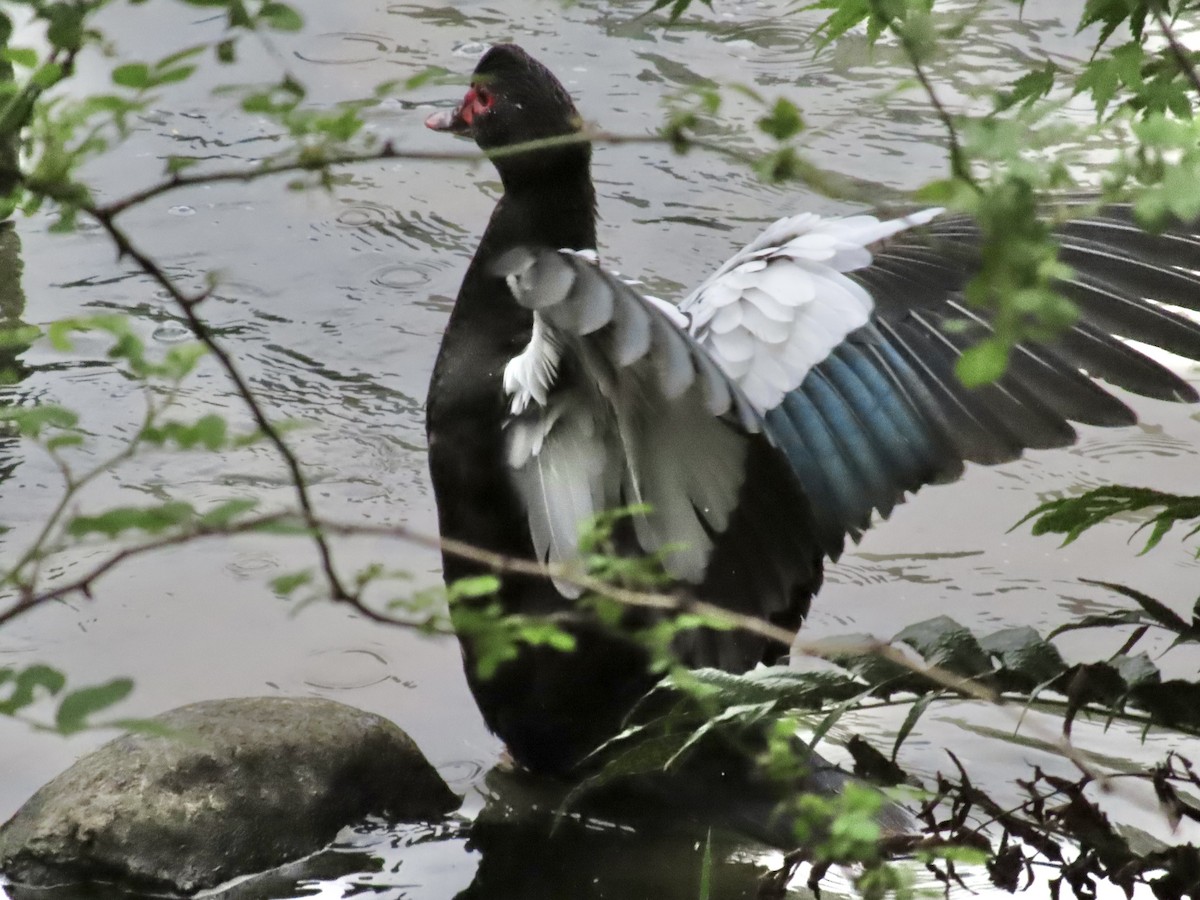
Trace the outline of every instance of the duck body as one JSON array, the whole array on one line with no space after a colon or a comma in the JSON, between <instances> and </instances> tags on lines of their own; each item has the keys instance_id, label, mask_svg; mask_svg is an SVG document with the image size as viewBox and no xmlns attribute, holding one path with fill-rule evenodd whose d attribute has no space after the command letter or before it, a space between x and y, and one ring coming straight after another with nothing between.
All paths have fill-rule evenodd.
<instances>
[{"instance_id":1,"label":"duck body","mask_svg":"<svg viewBox=\"0 0 1200 900\"><path fill-rule=\"evenodd\" d=\"M647 298L597 265L595 197L587 142L569 140L582 126L568 93L547 69L515 45L496 45L483 56L460 108L430 117L428 127L472 137L486 151L539 141L533 149L493 157L505 189L467 271L434 367L427 407L430 466L442 537L514 558L563 565L580 562L579 531L598 513L636 505L643 511L620 520L612 535L617 554L658 558L673 591L797 630L821 581L823 562L922 484L955 479L967 460L988 464L1015 458L1027 447L1063 446L1075 439L1069 420L1101 425L1130 424L1134 415L1093 377L1151 396L1194 402L1195 389L1113 336L1130 337L1200 360L1200 325L1143 297L1150 289L1171 305L1200 308L1200 239L1185 229L1157 238L1138 231L1123 207L1060 228L1064 260L1080 273L1061 286L1085 315L1055 344L1021 346L1004 378L981 390L966 390L954 376L954 361L989 325L963 302L963 287L977 264L978 235L970 221L928 210L886 222L870 216L829 219L807 214L779 220L676 307ZM535 771L567 774L620 728L630 710L662 675L633 633L666 615L638 610L606 624L587 607L577 586L562 578L504 575L497 599L504 613L553 617L577 642L571 653L526 643L484 678L478 662L491 651L485 631L460 629L467 677L485 719L520 764ZM697 629L676 635L671 648L681 664L739 671L777 659L787 648L742 631ZM489 571L483 565L447 551L443 561L447 583Z\"/></svg>"},{"instance_id":2,"label":"duck body","mask_svg":"<svg viewBox=\"0 0 1200 900\"><path fill-rule=\"evenodd\" d=\"M535 313L518 303L505 277L494 270L497 261L516 248L542 247L595 253L595 199L589 170L590 150L584 145L544 155L537 167L501 168L505 188L467 272L446 329L432 375L426 413L430 464L442 536L519 559L547 559L546 547L536 547L530 520L530 499L512 462L519 434L545 432L552 439L578 425L594 432L615 431L613 404L570 359L557 363L539 403L520 398L523 390L537 391L538 361L530 357L523 386L518 358L537 348L533 340ZM612 628L575 616L578 594L547 578L505 575L498 599L505 613L562 617L577 646L569 653L542 646L520 645L517 656L483 678L479 670L480 642L463 634L464 669L488 726L503 739L514 758L529 769L559 773L570 770L602 741L616 733L629 709L658 679L643 646ZM809 528L807 505L799 486L763 435L748 433L737 425L720 424L718 434L735 443L753 475L741 487L752 510L758 494L781 500L781 519ZM723 561L696 585L698 597L726 596L754 579L752 545L762 538L748 512L742 529L728 528L715 553ZM772 590L784 598L782 621L795 628L820 577L820 555L814 551L769 576L779 580ZM763 658L774 658L783 649L746 636L684 653L692 664L713 663L743 670ZM448 583L488 570L479 564L447 552L443 572ZM648 551L629 525L618 526L613 538L624 552L640 556ZM632 504L639 499L618 487L590 512ZM623 624L628 627L650 624L646 616L629 615ZM790 557L789 535L796 527L782 529L781 551ZM686 457L667 460L672 467L689 467ZM581 522L568 526L576 540ZM576 465L569 452L560 465Z\"/></svg>"},{"instance_id":3,"label":"duck body","mask_svg":"<svg viewBox=\"0 0 1200 900\"><path fill-rule=\"evenodd\" d=\"M499 202L468 271L446 329L432 376L426 415L430 464L442 536L518 559L535 559L524 501L517 492L507 460L505 428L510 416L510 401L503 390L504 369L530 342L534 314L517 304L503 279L486 271L490 261L518 245L557 246L579 250L595 247L594 200L590 180L569 179L552 191L518 185ZM629 707L652 686L645 651L634 643L609 639L600 628L574 627L577 651L569 654L548 647L521 645L518 656L485 677L480 674L481 645L467 636L463 641L465 673L489 728L503 739L513 757L533 771L564 772L616 730ZM570 612L570 606L548 579L506 575L498 599L504 612L546 616ZM490 570L449 552L442 563L447 584Z\"/></svg>"}]
</instances>

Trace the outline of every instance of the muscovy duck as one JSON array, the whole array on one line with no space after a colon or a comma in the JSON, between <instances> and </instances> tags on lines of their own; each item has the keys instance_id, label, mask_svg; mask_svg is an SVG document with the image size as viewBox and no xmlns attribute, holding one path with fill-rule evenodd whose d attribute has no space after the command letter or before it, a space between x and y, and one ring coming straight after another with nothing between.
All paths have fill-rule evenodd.
<instances>
[{"instance_id":1,"label":"muscovy duck","mask_svg":"<svg viewBox=\"0 0 1200 900\"><path fill-rule=\"evenodd\" d=\"M1083 312L1078 322L1051 344L1021 346L1001 380L975 391L963 387L952 370L959 354L989 326L961 295L977 255L978 233L969 220L929 210L885 222L863 214L835 220L806 213L777 221L676 307L644 296L597 265L595 199L587 141L562 142L583 127L569 94L548 70L516 45L495 45L482 56L461 105L428 118L427 127L469 137L488 152L541 140L536 147L492 157L505 189L462 283L433 372L427 407L430 466L443 536L522 559L566 563L577 559L580 527L601 511L637 504L649 510L622 522L613 538L622 553L660 554L669 577L692 595L796 630L821 582L823 562L913 490L958 476L965 461L992 464L1014 459L1025 449L1067 445L1076 437L1068 420L1096 425L1132 425L1134 414L1092 378L1150 396L1187 402L1199 399L1189 383L1120 340L1128 337L1200 360L1200 326L1162 304L1200 310L1200 237L1184 229L1154 237L1139 230L1120 205L1059 227L1063 259L1077 273L1061 287ZM565 773L618 729L630 708L659 678L640 644L574 610L579 589L560 580L508 575L498 598L508 613L560 614L578 642L574 653L527 645L490 678L479 678L475 636L461 634L468 680L487 723L519 763L534 770ZM747 632L700 630L679 636L673 648L683 664L742 671L788 650ZM482 566L446 553L446 581L480 573Z\"/></svg>"}]
</instances>

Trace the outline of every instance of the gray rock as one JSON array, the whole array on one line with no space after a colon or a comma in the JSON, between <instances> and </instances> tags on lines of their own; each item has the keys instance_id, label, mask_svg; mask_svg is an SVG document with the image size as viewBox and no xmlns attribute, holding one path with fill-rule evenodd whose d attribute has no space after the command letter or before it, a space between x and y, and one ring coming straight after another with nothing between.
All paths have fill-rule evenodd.
<instances>
[{"instance_id":1,"label":"gray rock","mask_svg":"<svg viewBox=\"0 0 1200 900\"><path fill-rule=\"evenodd\" d=\"M31 885L108 882L140 889L191 893L313 853L329 843L342 827L371 814L397 822L440 818L460 803L406 733L385 718L338 703L322 699L243 698L202 702L172 710L153 719L171 732L165 735L129 734L103 745L42 787L0 830L0 870L13 882Z\"/></svg>"}]
</instances>

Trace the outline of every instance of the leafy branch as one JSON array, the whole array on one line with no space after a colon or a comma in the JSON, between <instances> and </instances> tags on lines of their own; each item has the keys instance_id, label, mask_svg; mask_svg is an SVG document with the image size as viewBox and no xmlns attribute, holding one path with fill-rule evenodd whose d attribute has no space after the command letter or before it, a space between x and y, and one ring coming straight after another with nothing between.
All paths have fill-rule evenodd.
<instances>
[{"instance_id":1,"label":"leafy branch","mask_svg":"<svg viewBox=\"0 0 1200 900\"><path fill-rule=\"evenodd\" d=\"M1135 534L1149 527L1150 533L1141 552L1145 553L1157 546L1177 523L1197 522L1184 536L1184 541L1200 533L1200 497L1176 495L1145 488L1115 485L1109 485L1087 491L1082 495L1048 501L1037 507L1019 521L1015 528L1033 519L1033 534L1063 534L1063 545L1073 542L1085 531L1111 518L1138 513L1157 508L1157 512L1137 528Z\"/></svg>"}]
</instances>

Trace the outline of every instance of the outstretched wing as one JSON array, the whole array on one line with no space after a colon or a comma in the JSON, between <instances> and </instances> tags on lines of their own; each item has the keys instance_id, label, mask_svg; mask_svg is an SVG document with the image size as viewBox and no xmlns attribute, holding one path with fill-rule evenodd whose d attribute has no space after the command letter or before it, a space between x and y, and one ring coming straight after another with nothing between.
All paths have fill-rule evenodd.
<instances>
[{"instance_id":1,"label":"outstretched wing","mask_svg":"<svg viewBox=\"0 0 1200 900\"><path fill-rule=\"evenodd\" d=\"M1181 378L1120 340L1127 337L1200 360L1200 326L1162 304L1200 310L1200 238L1184 230L1153 236L1135 227L1128 208L1116 206L1060 226L1061 257L1075 272L1060 288L1081 308L1080 320L1050 344L1021 344L1003 378L980 389L965 389L953 372L961 352L991 331L987 319L966 304L962 289L978 266L979 232L970 220L930 210L883 223L870 215L828 220L811 214L780 220L681 303L697 340L745 391L787 456L813 506L823 548L836 558L847 534L857 539L876 510L885 517L906 493L928 483L954 479L967 461L991 464L1013 459L1024 449L1067 445L1076 439L1070 421L1101 425L1132 424L1135 415L1093 377L1148 396L1193 401L1197 392Z\"/></svg>"},{"instance_id":2,"label":"outstretched wing","mask_svg":"<svg viewBox=\"0 0 1200 900\"><path fill-rule=\"evenodd\" d=\"M540 559L561 564L577 559L580 528L599 512L636 505L647 510L631 517L623 537L626 551L660 555L667 572L700 596L795 627L818 583L820 561L808 507L799 484L763 436L764 420L736 384L666 312L587 260L566 251L518 248L502 256L492 272L504 278L517 302L534 311L534 330L527 348L506 366L504 384L511 409L505 428L507 459L517 491L525 503L535 550ZM697 633L682 651L687 662L745 669L764 655L765 643L744 635L735 638L711 633ZM774 519L751 530L746 521L751 506L755 515ZM565 597L579 595L572 585L560 582L555 585ZM728 580L735 570L744 578L739 585Z\"/></svg>"}]
</instances>

